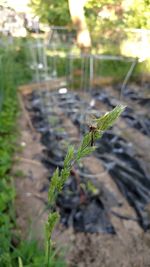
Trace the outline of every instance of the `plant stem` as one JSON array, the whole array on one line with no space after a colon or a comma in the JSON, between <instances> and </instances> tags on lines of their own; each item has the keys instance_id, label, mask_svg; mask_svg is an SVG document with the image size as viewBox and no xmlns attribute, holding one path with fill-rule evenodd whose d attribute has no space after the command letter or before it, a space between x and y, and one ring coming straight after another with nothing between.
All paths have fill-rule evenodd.
<instances>
[{"instance_id":1,"label":"plant stem","mask_svg":"<svg viewBox=\"0 0 150 267\"><path fill-rule=\"evenodd\" d=\"M50 237L47 241L47 267L50 267L50 261L51 247L51 239Z\"/></svg>"}]
</instances>

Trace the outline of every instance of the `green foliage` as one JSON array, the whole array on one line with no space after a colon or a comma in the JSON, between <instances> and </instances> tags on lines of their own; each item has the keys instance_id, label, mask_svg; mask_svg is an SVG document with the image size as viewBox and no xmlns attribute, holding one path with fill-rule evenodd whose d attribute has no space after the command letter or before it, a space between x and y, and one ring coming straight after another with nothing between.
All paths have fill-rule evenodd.
<instances>
[{"instance_id":1,"label":"green foliage","mask_svg":"<svg viewBox=\"0 0 150 267\"><path fill-rule=\"evenodd\" d=\"M16 140L18 136L17 123L17 118L19 113L19 109L17 95L17 85L29 81L30 77L29 69L27 67L25 46L23 45L21 40L19 40L16 45L5 50L0 51L3 57L2 64L3 69L0 69L0 91L3 86L3 89L4 96L0 113L0 267L44 267L44 259L45 261L44 249L42 249L37 246L37 242L33 241L22 241L16 246L14 246L12 241L14 237L13 229L16 228L14 204L13 206L15 195L15 189L13 185L13 179L11 171L13 160L13 155L16 150ZM50 267L65 267L64 262L57 256L55 251L52 250L50 254L51 260ZM16 236L17 240L19 241L20 237Z\"/></svg>"},{"instance_id":2,"label":"green foliage","mask_svg":"<svg viewBox=\"0 0 150 267\"><path fill-rule=\"evenodd\" d=\"M139 28L150 29L150 12L149 14L150 7L150 1L148 0L133 0L132 3L127 6L127 8L125 5L126 11L124 15L124 22L127 27L134 28Z\"/></svg>"},{"instance_id":3,"label":"green foliage","mask_svg":"<svg viewBox=\"0 0 150 267\"><path fill-rule=\"evenodd\" d=\"M56 0L49 0L45 1L37 0L32 0L30 5L35 13L36 14L40 17L41 21L44 22L51 24L49 25L63 26L67 25L71 23L68 5L68 1L64 0L54 1Z\"/></svg>"},{"instance_id":4,"label":"green foliage","mask_svg":"<svg viewBox=\"0 0 150 267\"><path fill-rule=\"evenodd\" d=\"M150 27L150 18L149 14L150 6L150 1L144 0L134 0L130 1L120 0L116 2L115 0L100 0L102 1L94 0L88 0L85 8L86 10L87 16L89 19L89 23L93 21L95 21L95 23L98 23L97 19L103 27L108 30L108 26L126 28L142 28L149 29ZM106 7L107 8L108 6L108 13L110 10L110 17L105 17L107 18L101 19L98 15L99 11Z\"/></svg>"},{"instance_id":5,"label":"green foliage","mask_svg":"<svg viewBox=\"0 0 150 267\"><path fill-rule=\"evenodd\" d=\"M21 241L19 245L15 248L12 245L12 253L5 253L1 259L0 264L1 267L20 267L19 263L23 265L23 267L47 267L45 263L45 256L43 248L39 247L37 243L37 241L29 240L23 240L25 241ZM62 258L57 256L57 252L54 250L53 249L50 253L50 262L49 267L65 267L65 264ZM9 262L9 266L8 264Z\"/></svg>"},{"instance_id":6,"label":"green foliage","mask_svg":"<svg viewBox=\"0 0 150 267\"><path fill-rule=\"evenodd\" d=\"M3 66L0 84L4 87L4 95L2 109L0 113L0 266L5 267L11 266L11 256L10 252L11 246L11 239L12 237L11 232L14 222L14 210L12 204L15 196L15 192L12 186L12 178L10 174L10 171L12 163L12 157L15 150L15 144L17 134L16 133L17 106L17 97L12 72L12 64L10 50L8 53L8 58L6 61L6 52L3 51ZM10 61L8 65L8 60Z\"/></svg>"}]
</instances>

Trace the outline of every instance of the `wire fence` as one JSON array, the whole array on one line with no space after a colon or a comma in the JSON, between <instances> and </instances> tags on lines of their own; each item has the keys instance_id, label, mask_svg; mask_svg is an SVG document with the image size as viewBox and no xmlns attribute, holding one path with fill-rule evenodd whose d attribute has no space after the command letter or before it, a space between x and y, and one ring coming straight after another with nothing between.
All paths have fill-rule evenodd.
<instances>
[{"instance_id":1,"label":"wire fence","mask_svg":"<svg viewBox=\"0 0 150 267\"><path fill-rule=\"evenodd\" d=\"M128 30L129 35L131 35L130 40L132 40L132 46L139 42L141 48L139 52L134 57L117 56L104 53L105 54L81 54L77 48L75 44L75 32L69 30L65 27L51 27L48 35L46 41L38 39L34 42L30 42L28 45L29 52L29 64L31 69L33 73L33 80L39 82L45 80L54 80L60 77L64 77L66 85L69 89L74 89L89 90L93 88L97 82L103 85L103 81L107 84L108 81L111 85L115 82L120 82L120 94L121 96L131 78L133 74L135 68L138 63L148 58L148 54L144 59L143 54L145 50L145 46L149 41L149 31L145 31L141 30L132 31ZM116 39L116 44L118 44L120 39ZM107 40L110 46L111 40Z\"/></svg>"},{"instance_id":2,"label":"wire fence","mask_svg":"<svg viewBox=\"0 0 150 267\"><path fill-rule=\"evenodd\" d=\"M145 48L150 39L150 32L140 30L128 31L132 37L136 36L136 42L144 43L141 46L139 57L128 57L115 55L90 53L88 54L81 54L75 44L75 30L69 30L64 27L51 27L46 40L38 38L33 41L29 41L26 48L28 56L28 65L33 77L33 81L37 82L46 81L53 81L60 77L64 77L64 85L69 89L79 89L87 92L97 85L103 86L103 84L110 85L114 83L120 83L120 96L121 96L132 76L136 65L147 57L149 57L149 54L145 55ZM2 68L2 58L0 58L0 108L1 110L4 95ZM13 41L11 36L5 43L6 47L9 47Z\"/></svg>"},{"instance_id":3,"label":"wire fence","mask_svg":"<svg viewBox=\"0 0 150 267\"><path fill-rule=\"evenodd\" d=\"M105 79L106 84L109 83L117 82L121 84L121 93L125 88L128 82L132 75L133 71L135 67L138 62L137 58L109 55L84 54L74 53L71 51L65 51L61 54L60 50L54 50L49 44L49 46L44 43L44 41L36 40L36 42L28 42L29 60L29 65L33 74L33 81L39 82L45 80L54 80L60 77L64 77L66 85L69 89L91 90L95 85L98 81L101 85Z\"/></svg>"}]
</instances>

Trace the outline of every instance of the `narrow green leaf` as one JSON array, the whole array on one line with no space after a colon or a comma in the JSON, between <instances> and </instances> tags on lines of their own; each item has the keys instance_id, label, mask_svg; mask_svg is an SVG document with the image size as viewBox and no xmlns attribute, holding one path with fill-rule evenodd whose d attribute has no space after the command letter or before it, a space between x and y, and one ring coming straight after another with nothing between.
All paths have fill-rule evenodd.
<instances>
[{"instance_id":1,"label":"narrow green leaf","mask_svg":"<svg viewBox=\"0 0 150 267\"><path fill-rule=\"evenodd\" d=\"M18 261L19 267L23 267L23 263L21 258L19 256Z\"/></svg>"}]
</instances>

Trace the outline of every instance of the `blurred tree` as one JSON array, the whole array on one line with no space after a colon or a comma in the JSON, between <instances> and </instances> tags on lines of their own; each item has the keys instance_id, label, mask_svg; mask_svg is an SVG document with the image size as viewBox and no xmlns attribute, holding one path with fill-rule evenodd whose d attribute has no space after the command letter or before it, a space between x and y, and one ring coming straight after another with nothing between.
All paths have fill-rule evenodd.
<instances>
[{"instance_id":1,"label":"blurred tree","mask_svg":"<svg viewBox=\"0 0 150 267\"><path fill-rule=\"evenodd\" d=\"M108 20L109 21L116 20L118 26L122 26L128 28L141 28L150 29L150 0L117 0L119 1L113 0L88 0L86 5L85 8L86 8L88 17L92 17L92 15L95 20L99 17L101 20L102 18L107 25Z\"/></svg>"},{"instance_id":2,"label":"blurred tree","mask_svg":"<svg viewBox=\"0 0 150 267\"><path fill-rule=\"evenodd\" d=\"M78 45L83 51L84 52L88 51L91 47L91 39L90 35L86 21L85 15L84 12L84 7L86 3L89 0L75 0L77 1L72 0L68 0L69 2L69 8L73 24L77 30L77 43Z\"/></svg>"},{"instance_id":3,"label":"blurred tree","mask_svg":"<svg viewBox=\"0 0 150 267\"><path fill-rule=\"evenodd\" d=\"M119 45L119 40L124 37L123 28L143 28L150 29L150 0L85 0L45 0L47 1L39 0L31 0L31 6L36 15L40 17L41 21L48 23L52 25L63 26L74 25L77 30L77 43L80 48L87 49L91 48L91 40L90 35L91 33L93 46L97 47L101 44L105 44L106 39L111 40L111 44L112 43Z\"/></svg>"},{"instance_id":4,"label":"blurred tree","mask_svg":"<svg viewBox=\"0 0 150 267\"><path fill-rule=\"evenodd\" d=\"M68 2L67 0L45 0L47 1L39 0L31 0L31 1L30 5L35 14L39 16L40 20L45 23L47 23L51 25L59 26L63 26L70 25L71 23L71 18L70 18Z\"/></svg>"},{"instance_id":5,"label":"blurred tree","mask_svg":"<svg viewBox=\"0 0 150 267\"><path fill-rule=\"evenodd\" d=\"M60 1L52 0L43 1L41 0L31 0L31 4L30 5L32 8L35 14L38 15L41 21L48 23L52 25L62 26L66 26L70 25L74 26L77 30L77 43L80 48L86 50L84 49L89 49L91 46L91 40L86 21L84 13L84 7L85 3L89 0L75 0L77 1L71 0L58 0Z\"/></svg>"},{"instance_id":6,"label":"blurred tree","mask_svg":"<svg viewBox=\"0 0 150 267\"><path fill-rule=\"evenodd\" d=\"M124 23L126 27L133 28L137 28L142 29L140 28L146 29L150 29L150 0L122 0L122 4L124 9Z\"/></svg>"}]
</instances>

